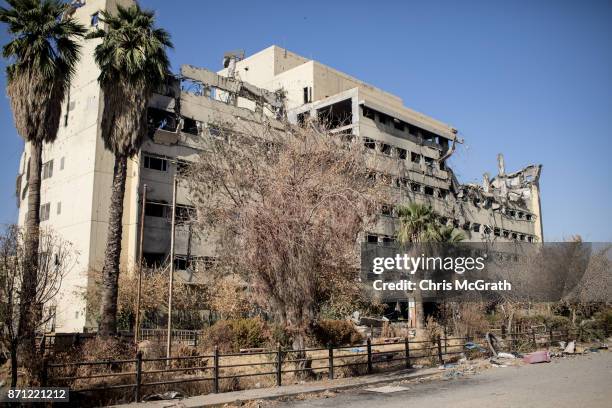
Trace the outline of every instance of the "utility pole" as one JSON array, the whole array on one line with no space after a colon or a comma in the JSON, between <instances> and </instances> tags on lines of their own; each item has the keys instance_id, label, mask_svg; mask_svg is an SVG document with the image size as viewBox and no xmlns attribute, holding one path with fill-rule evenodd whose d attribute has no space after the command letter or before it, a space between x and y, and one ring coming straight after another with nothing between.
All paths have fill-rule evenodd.
<instances>
[{"instance_id":1,"label":"utility pole","mask_svg":"<svg viewBox=\"0 0 612 408\"><path fill-rule=\"evenodd\" d=\"M174 255L175 227L176 206L177 178L175 173L173 180L172 208L171 221L171 230L170 253L169 278L168 303L168 316L167 339L167 358L171 358L172 336L172 312L173 290Z\"/></svg>"},{"instance_id":2,"label":"utility pole","mask_svg":"<svg viewBox=\"0 0 612 408\"><path fill-rule=\"evenodd\" d=\"M145 212L147 186L148 185L144 184L143 189L141 209L140 226L139 258L138 259L138 282L137 295L135 316L135 330L134 334L135 338L135 343L139 343L140 333L140 311L142 283L143 255L144 230Z\"/></svg>"}]
</instances>

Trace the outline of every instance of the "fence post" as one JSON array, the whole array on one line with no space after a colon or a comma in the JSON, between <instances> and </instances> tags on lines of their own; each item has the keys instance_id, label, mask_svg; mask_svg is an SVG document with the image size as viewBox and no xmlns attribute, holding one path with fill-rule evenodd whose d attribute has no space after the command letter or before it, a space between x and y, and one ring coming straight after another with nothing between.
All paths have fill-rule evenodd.
<instances>
[{"instance_id":1,"label":"fence post","mask_svg":"<svg viewBox=\"0 0 612 408\"><path fill-rule=\"evenodd\" d=\"M142 378L142 351L138 351L136 355L136 372L135 377L136 375L135 384L135 402L140 402L140 398Z\"/></svg>"},{"instance_id":2,"label":"fence post","mask_svg":"<svg viewBox=\"0 0 612 408\"><path fill-rule=\"evenodd\" d=\"M442 353L441 341L441 337L439 336L437 336L437 346L439 363L442 364L444 363Z\"/></svg>"},{"instance_id":3,"label":"fence post","mask_svg":"<svg viewBox=\"0 0 612 408\"><path fill-rule=\"evenodd\" d=\"M334 362L333 349L333 345L330 343L328 346L328 365L329 363L328 378L331 380L335 379L334 378Z\"/></svg>"},{"instance_id":4,"label":"fence post","mask_svg":"<svg viewBox=\"0 0 612 408\"><path fill-rule=\"evenodd\" d=\"M213 359L214 365L214 370L213 389L213 393L218 393L219 391L219 355L218 346L215 346L214 351Z\"/></svg>"},{"instance_id":5,"label":"fence post","mask_svg":"<svg viewBox=\"0 0 612 408\"><path fill-rule=\"evenodd\" d=\"M280 343L278 343L277 346L277 363L276 380L277 386L281 386L282 384L282 352Z\"/></svg>"},{"instance_id":6,"label":"fence post","mask_svg":"<svg viewBox=\"0 0 612 408\"><path fill-rule=\"evenodd\" d=\"M405 365L407 369L411 369L410 355L409 340L407 336L405 339Z\"/></svg>"},{"instance_id":7,"label":"fence post","mask_svg":"<svg viewBox=\"0 0 612 408\"><path fill-rule=\"evenodd\" d=\"M371 374L373 370L372 365L372 353L371 340L369 337L367 340L367 373L370 374Z\"/></svg>"},{"instance_id":8,"label":"fence post","mask_svg":"<svg viewBox=\"0 0 612 408\"><path fill-rule=\"evenodd\" d=\"M553 332L552 328L549 328L549 348L552 347L553 343Z\"/></svg>"},{"instance_id":9,"label":"fence post","mask_svg":"<svg viewBox=\"0 0 612 408\"><path fill-rule=\"evenodd\" d=\"M531 329L531 339L534 347L536 347L537 346L536 342L535 331L533 327Z\"/></svg>"}]
</instances>

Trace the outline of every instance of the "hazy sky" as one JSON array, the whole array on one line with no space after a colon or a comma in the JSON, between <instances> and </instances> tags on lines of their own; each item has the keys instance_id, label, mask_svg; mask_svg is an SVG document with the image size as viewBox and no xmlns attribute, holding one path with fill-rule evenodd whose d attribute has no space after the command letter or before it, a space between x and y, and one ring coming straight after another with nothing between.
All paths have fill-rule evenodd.
<instances>
[{"instance_id":1,"label":"hazy sky","mask_svg":"<svg viewBox=\"0 0 612 408\"><path fill-rule=\"evenodd\" d=\"M612 241L612 1L378 1L317 1L299 2L234 1L230 2L142 0L140 5L156 10L159 24L171 32L175 46L171 56L175 71L182 63L220 69L223 52L243 48L248 55L275 44L340 70L401 97L406 105L455 126L466 141L450 162L461 182L480 182L484 171L497 174L496 156L500 151L505 155L507 172L511 172L531 163L543 163L541 182L545 240L557 240L579 233L588 241ZM16 219L14 188L22 142L14 129L7 97L0 98L1 147L0 152L0 223L10 223ZM0 25L0 44L7 41L6 28ZM2 74L0 87L4 89L6 80ZM2 59L0 66L3 72L7 62Z\"/></svg>"}]
</instances>

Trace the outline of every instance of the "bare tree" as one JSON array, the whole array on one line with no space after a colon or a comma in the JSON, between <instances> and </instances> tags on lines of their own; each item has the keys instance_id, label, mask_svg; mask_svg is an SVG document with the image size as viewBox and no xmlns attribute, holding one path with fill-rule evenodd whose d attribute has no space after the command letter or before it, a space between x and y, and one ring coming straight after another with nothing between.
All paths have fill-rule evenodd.
<instances>
[{"instance_id":1,"label":"bare tree","mask_svg":"<svg viewBox=\"0 0 612 408\"><path fill-rule=\"evenodd\" d=\"M265 125L217 126L225 131L217 135L189 171L189 184L198 215L198 230L216 236L219 258L217 273L237 274L245 281L256 303L291 334L293 349L302 349L314 323L320 315L320 307L338 293L337 281L349 282L358 287L359 251L358 236L376 217L377 207L383 196L381 188L368 178L367 157L361 144L353 142L351 136L334 134L316 123L310 122L301 127L286 124L283 129Z\"/></svg>"},{"instance_id":2,"label":"bare tree","mask_svg":"<svg viewBox=\"0 0 612 408\"><path fill-rule=\"evenodd\" d=\"M15 387L17 383L18 360L21 346L25 339L24 335L18 331L18 326L22 311L20 304L29 304L34 313L27 317L32 320L28 322L34 329L36 333L44 330L49 323L55 318L54 301L60 289L63 278L69 269L74 265L75 255L71 244L65 241L52 231L41 229L39 244L38 271L36 281L30 287L35 287L35 291L25 290L24 280L28 277L28 263L26 259L27 251L24 231L15 226L10 226L0 237L0 321L1 327L0 337L3 344L10 352L11 366L11 386ZM36 367L29 367L29 381L34 382L39 372L32 372ZM36 354L36 350L28 350L28 353Z\"/></svg>"},{"instance_id":3,"label":"bare tree","mask_svg":"<svg viewBox=\"0 0 612 408\"><path fill-rule=\"evenodd\" d=\"M164 317L167 313L168 273L166 267L150 268L145 268L143 272L140 312L143 317ZM121 330L134 330L137 301L138 273L130 270L122 270L119 275L118 282L117 315L117 328ZM209 301L209 292L204 285L184 282L176 278L173 294L173 308L177 313L197 315L197 312L207 309ZM102 288L100 284L103 278L101 271L90 271L89 278L95 283L88 289L84 289L81 295L87 299L88 315L91 315L93 320L98 320L102 317L99 315Z\"/></svg>"}]
</instances>

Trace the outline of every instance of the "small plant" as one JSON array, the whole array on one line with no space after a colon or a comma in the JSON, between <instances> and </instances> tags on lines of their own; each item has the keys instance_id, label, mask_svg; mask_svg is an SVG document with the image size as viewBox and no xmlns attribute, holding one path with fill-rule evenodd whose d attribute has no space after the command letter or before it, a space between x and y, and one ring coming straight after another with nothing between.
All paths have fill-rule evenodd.
<instances>
[{"instance_id":1,"label":"small plant","mask_svg":"<svg viewBox=\"0 0 612 408\"><path fill-rule=\"evenodd\" d=\"M248 348L261 347L265 345L267 340L266 336L267 328L265 322L260 318L244 318L246 319L227 320L219 321L205 331L203 346L209 350L217 346L220 352L224 353L231 352L236 352L243 348Z\"/></svg>"},{"instance_id":2,"label":"small plant","mask_svg":"<svg viewBox=\"0 0 612 408\"><path fill-rule=\"evenodd\" d=\"M390 338L397 337L397 332L395 328L387 321L386 320L383 324L381 332L381 337L386 338Z\"/></svg>"},{"instance_id":3,"label":"small plant","mask_svg":"<svg viewBox=\"0 0 612 408\"><path fill-rule=\"evenodd\" d=\"M363 337L351 322L343 320L321 320L315 325L314 334L315 340L321 345L326 345L339 346L357 344L363 342Z\"/></svg>"}]
</instances>

